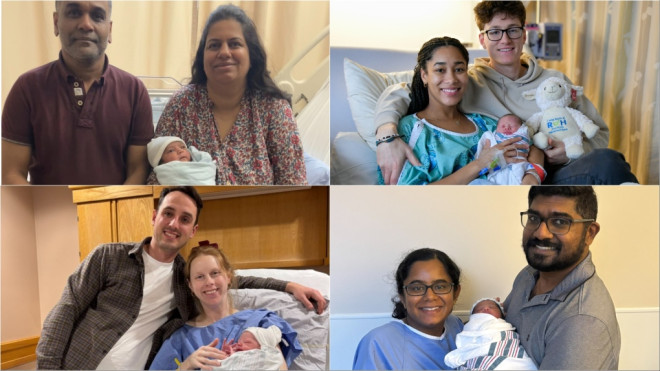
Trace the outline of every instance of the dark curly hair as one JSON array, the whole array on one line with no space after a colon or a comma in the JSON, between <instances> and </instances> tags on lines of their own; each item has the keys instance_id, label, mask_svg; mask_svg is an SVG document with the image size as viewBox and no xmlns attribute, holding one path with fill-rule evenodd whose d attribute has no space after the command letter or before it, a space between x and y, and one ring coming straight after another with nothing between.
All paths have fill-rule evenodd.
<instances>
[{"instance_id":1,"label":"dark curly hair","mask_svg":"<svg viewBox=\"0 0 660 371\"><path fill-rule=\"evenodd\" d=\"M520 1L481 1L474 7L475 19L479 30L483 31L486 23L489 23L496 14L501 13L514 18L518 18L524 27L526 19L526 12L524 4Z\"/></svg>"},{"instance_id":2,"label":"dark curly hair","mask_svg":"<svg viewBox=\"0 0 660 371\"><path fill-rule=\"evenodd\" d=\"M232 19L241 24L242 31L247 44L250 61L250 68L246 77L248 90L259 90L269 96L287 100L291 105L291 95L281 90L272 79L267 68L267 58L266 53L259 37L254 23L246 14L242 9L234 5L229 4L220 6L211 13L203 30L199 44L191 70L191 79L190 84L196 84L205 85L207 81L207 77L204 70L204 53L209 30L211 26L220 21L228 19Z\"/></svg>"},{"instance_id":3,"label":"dark curly hair","mask_svg":"<svg viewBox=\"0 0 660 371\"><path fill-rule=\"evenodd\" d=\"M410 95L411 99L407 114L412 114L421 111L427 107L429 103L429 95L427 87L425 87L421 77L421 70L426 71L426 62L432 58L434 53L437 48L450 46L455 47L460 51L465 60L466 67L469 61L469 53L463 44L457 39L445 36L446 37L434 38L424 43L418 54L417 61L414 71L411 87L411 91Z\"/></svg>"},{"instance_id":4,"label":"dark curly hair","mask_svg":"<svg viewBox=\"0 0 660 371\"><path fill-rule=\"evenodd\" d=\"M392 317L398 319L402 319L406 318L407 314L406 310L399 298L404 295L404 282L410 273L411 268L414 263L421 261L437 260L441 262L454 285L454 290L460 283L460 269L447 254L439 250L428 248L422 248L411 251L401 262L395 274L396 286L398 295L394 296L392 299L394 306Z\"/></svg>"}]
</instances>

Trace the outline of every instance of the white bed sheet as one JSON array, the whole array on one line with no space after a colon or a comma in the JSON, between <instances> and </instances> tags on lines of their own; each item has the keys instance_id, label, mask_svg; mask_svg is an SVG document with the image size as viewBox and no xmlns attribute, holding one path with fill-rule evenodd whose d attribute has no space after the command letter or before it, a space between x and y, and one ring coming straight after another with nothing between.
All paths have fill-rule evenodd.
<instances>
[{"instance_id":1,"label":"white bed sheet","mask_svg":"<svg viewBox=\"0 0 660 371\"><path fill-rule=\"evenodd\" d=\"M262 289L244 289L240 290L231 290L235 308L239 310L245 309L266 308L276 313L290 324L298 333L298 339L304 351L292 362L289 369L304 370L327 370L329 366L329 309L320 315L303 307L301 303L291 295L286 293ZM330 283L329 275L313 270L273 269L245 269L236 271L236 275L263 277L270 277L300 283L318 289L328 300Z\"/></svg>"}]
</instances>

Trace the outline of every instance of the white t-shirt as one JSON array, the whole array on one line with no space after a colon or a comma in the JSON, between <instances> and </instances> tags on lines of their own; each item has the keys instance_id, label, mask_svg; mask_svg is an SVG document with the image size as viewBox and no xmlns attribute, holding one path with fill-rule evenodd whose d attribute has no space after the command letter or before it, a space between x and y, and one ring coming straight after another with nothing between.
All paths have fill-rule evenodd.
<instances>
[{"instance_id":1,"label":"white t-shirt","mask_svg":"<svg viewBox=\"0 0 660 371\"><path fill-rule=\"evenodd\" d=\"M163 263L156 260L143 250L142 255L145 267L145 273L143 291L143 297L138 316L133 324L111 349L98 366L96 370L135 370L144 368L151 348L153 335L158 328L166 322L169 314L175 307L172 285L173 267L173 262Z\"/></svg>"}]
</instances>

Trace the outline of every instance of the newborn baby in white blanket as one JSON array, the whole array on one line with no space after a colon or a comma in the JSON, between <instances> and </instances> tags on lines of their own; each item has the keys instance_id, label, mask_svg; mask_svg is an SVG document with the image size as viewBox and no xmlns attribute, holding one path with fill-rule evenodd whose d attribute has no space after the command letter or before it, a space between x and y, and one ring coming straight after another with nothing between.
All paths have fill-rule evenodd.
<instances>
[{"instance_id":1,"label":"newborn baby in white blanket","mask_svg":"<svg viewBox=\"0 0 660 371\"><path fill-rule=\"evenodd\" d=\"M287 369L285 360L278 346L282 338L280 329L273 325L267 328L252 327L246 328L239 338L237 343L223 341L222 350L230 356L221 361L221 365L213 368L216 370L285 370Z\"/></svg>"},{"instance_id":2,"label":"newborn baby in white blanket","mask_svg":"<svg viewBox=\"0 0 660 371\"><path fill-rule=\"evenodd\" d=\"M148 158L159 183L163 185L216 185L216 165L209 153L200 151L192 146L188 148L183 140L177 137L166 136L152 139L147 146Z\"/></svg>"},{"instance_id":3,"label":"newborn baby in white blanket","mask_svg":"<svg viewBox=\"0 0 660 371\"><path fill-rule=\"evenodd\" d=\"M512 325L504 320L502 307L494 299L486 298L476 302L473 306L469 320L465 325L463 331L457 335L456 340L457 349L450 352L445 356L445 362L449 367L461 369L484 370L534 370L538 368L520 344L518 335Z\"/></svg>"}]
</instances>

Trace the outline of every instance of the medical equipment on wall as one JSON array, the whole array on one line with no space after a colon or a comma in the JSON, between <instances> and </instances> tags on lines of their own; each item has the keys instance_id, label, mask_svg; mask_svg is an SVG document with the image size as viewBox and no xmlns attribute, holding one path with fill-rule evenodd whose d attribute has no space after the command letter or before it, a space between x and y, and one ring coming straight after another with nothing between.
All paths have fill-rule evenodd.
<instances>
[{"instance_id":1,"label":"medical equipment on wall","mask_svg":"<svg viewBox=\"0 0 660 371\"><path fill-rule=\"evenodd\" d=\"M552 23L546 22L544 23L532 23L526 25L528 45L532 54L538 59L553 60L562 60L562 33L563 29L561 23Z\"/></svg>"}]
</instances>

